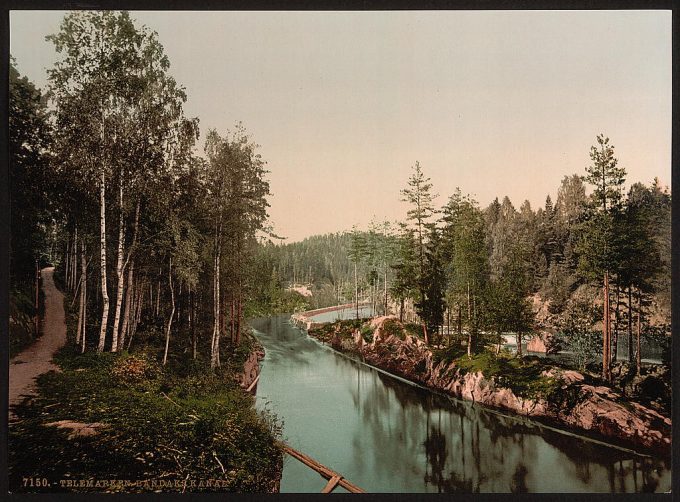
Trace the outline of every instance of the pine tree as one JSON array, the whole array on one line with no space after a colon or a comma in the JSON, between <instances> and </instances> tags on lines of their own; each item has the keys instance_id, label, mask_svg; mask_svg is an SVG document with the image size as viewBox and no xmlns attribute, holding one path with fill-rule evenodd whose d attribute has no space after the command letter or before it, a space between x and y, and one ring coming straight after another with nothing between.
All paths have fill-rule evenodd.
<instances>
[{"instance_id":1,"label":"pine tree","mask_svg":"<svg viewBox=\"0 0 680 502\"><path fill-rule=\"evenodd\" d=\"M582 178L594 187L591 210L585 225L580 245L581 257L579 264L582 271L591 276L598 275L602 277L603 293L603 346L602 377L610 381L611 335L610 290L610 271L615 268L618 257L618 237L615 232L614 223L615 213L620 211L622 195L621 191L625 180L625 169L617 167L618 161L614 156L614 148L602 134L597 137L598 146L592 146L590 153L592 164L586 168L587 175Z\"/></svg>"},{"instance_id":2,"label":"pine tree","mask_svg":"<svg viewBox=\"0 0 680 502\"><path fill-rule=\"evenodd\" d=\"M402 201L407 202L410 206L407 212L407 221L412 222L417 245L418 273L417 281L418 285L418 292L417 303L422 304L425 297L426 282L425 261L427 235L432 224L431 219L436 212L433 203L436 196L431 193L432 185L430 178L426 178L418 161L412 166L413 172L408 181L408 188L401 191ZM423 322L424 340L429 344L429 337L426 324Z\"/></svg>"}]
</instances>

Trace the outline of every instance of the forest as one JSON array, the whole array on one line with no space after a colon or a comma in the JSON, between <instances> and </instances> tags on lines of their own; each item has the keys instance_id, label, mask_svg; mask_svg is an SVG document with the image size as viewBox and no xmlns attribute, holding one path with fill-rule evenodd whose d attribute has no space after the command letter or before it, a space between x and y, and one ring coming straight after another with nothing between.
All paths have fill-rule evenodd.
<instances>
[{"instance_id":1,"label":"forest","mask_svg":"<svg viewBox=\"0 0 680 502\"><path fill-rule=\"evenodd\" d=\"M17 489L21 474L35 469L35 458L57 459L48 468L62 476L78 471L106 477L114 473L138 478L145 473L191 473L227 479L221 488L236 491L273 491L280 476L281 453L275 443L278 422L254 410L252 398L237 387L245 363L259 348L245 322L245 307L254 284L253 259L260 238L269 234L267 219L269 188L266 166L251 135L239 121L228 131L208 130L199 146L199 119L185 116L186 90L170 75L170 63L154 31L136 24L127 12L78 11L66 14L58 32L48 37L60 57L48 71L48 88L43 92L17 71L15 60L10 65L11 292L10 343L12 357L41 336L43 312L41 268L53 266L56 286L64 292L68 343L55 357L63 371L39 377L39 397L15 408L22 420L11 432L11 484ZM104 441L88 446L73 446L55 431L45 438L44 417L58 414L87 423L105 421L127 440L113 449ZM87 456L103 458L101 464L88 465ZM224 445L226 430L237 442ZM134 457L157 459L139 464ZM53 408L55 402L70 406Z\"/></svg>"},{"instance_id":2,"label":"forest","mask_svg":"<svg viewBox=\"0 0 680 502\"><path fill-rule=\"evenodd\" d=\"M664 414L670 408L671 192L658 181L630 182L619 163L613 140L600 133L589 146L590 163L581 172L563 176L554 200L548 195L540 208L523 201L518 207L501 194L485 207L459 187L441 203L425 167L416 161L395 200L409 207L401 221L374 221L367 225L286 244L277 235L268 214L270 194L267 164L256 141L240 121L229 130L200 131L200 118L185 116L187 92L172 76L170 62L154 30L137 24L127 12L78 11L66 14L58 31L47 38L58 54L44 91L18 72L21 63L11 59L9 89L11 223L10 238L10 357L14 357L40 338L45 308L41 271L54 266L55 285L63 292L67 343L54 357L62 371L45 373L38 378L38 397L18 405L10 436L10 484L17 490L23 473L33 470L35 459L53 459L45 468L56 478L77 474L134 479L152 476L186 479L192 476L224 479L227 491L277 491L282 469L281 423L274 414L254 409L254 399L245 392L245 367L264 353L249 323L255 318L351 303L370 303L375 315L390 316L440 358L447 357L468 370L483 360L497 365L507 336L516 337L516 352L502 361L518 375L534 363L522 353L528 340L540 339L548 353L571 353L571 366L624 393L632 383ZM68 419L102 426L101 441L72 442L65 432L44 426L49 417L50 425ZM644 389L645 345L661 346L663 372ZM344 320L351 329L370 331L364 320Z\"/></svg>"},{"instance_id":3,"label":"forest","mask_svg":"<svg viewBox=\"0 0 680 502\"><path fill-rule=\"evenodd\" d=\"M258 293L264 301L273 285L309 284L314 294L308 300L314 307L368 300L378 312L394 312L402 319L408 314L422 324L424 340L455 334L467 346L469 353L500 342L500 334L516 334L521 355L522 339L549 328L554 333L548 349L575 352L580 368L600 356L603 375L609 380L610 364L625 358L639 374L641 362L640 345L651 339L666 349L664 358L669 361L670 330L671 194L655 179L648 185L638 182L625 189L626 171L620 167L610 140L600 134L590 149L591 164L582 173L563 177L554 203L548 194L544 206L534 210L527 200L517 210L508 197L497 198L484 208L458 188L443 207L435 206L433 186L417 161L400 197L411 207L403 222L372 222L368 229L308 238L300 242L281 245L268 244L259 249L261 284L269 286ZM619 338L632 349L618 357Z\"/></svg>"},{"instance_id":4,"label":"forest","mask_svg":"<svg viewBox=\"0 0 680 502\"><path fill-rule=\"evenodd\" d=\"M199 119L184 117L185 90L169 75L169 62L155 34L146 28L136 28L127 13L69 13L60 32L50 38L62 57L49 72L50 91L43 94L11 67L12 193L12 281L15 300L31 295L36 262L56 264L68 291L74 294L78 310L76 341L82 350L117 351L131 347L140 326L157 328L164 334L166 362L173 331L191 332L191 357L197 358L203 341L212 367L220 366L220 341L225 337L237 345L243 330L243 308L252 284L249 266L258 235L266 227L269 188L264 161L257 152L258 147L241 124L223 133L208 131L201 156L195 154ZM209 341L197 335L202 329L210 330Z\"/></svg>"}]
</instances>

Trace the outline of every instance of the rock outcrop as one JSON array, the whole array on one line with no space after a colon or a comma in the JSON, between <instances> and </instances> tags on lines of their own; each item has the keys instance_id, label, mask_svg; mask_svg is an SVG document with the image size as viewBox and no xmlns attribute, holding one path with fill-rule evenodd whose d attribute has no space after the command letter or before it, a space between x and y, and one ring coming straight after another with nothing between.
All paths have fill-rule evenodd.
<instances>
[{"instance_id":1,"label":"rock outcrop","mask_svg":"<svg viewBox=\"0 0 680 502\"><path fill-rule=\"evenodd\" d=\"M264 350L260 347L258 347L252 351L243 366L243 371L238 376L240 386L245 389L249 388L250 386L260 374L260 362L264 357Z\"/></svg>"},{"instance_id":2,"label":"rock outcrop","mask_svg":"<svg viewBox=\"0 0 680 502\"><path fill-rule=\"evenodd\" d=\"M487 379L481 371L464 371L453 361L435 361L433 353L422 340L402 332L400 336L395 336L394 329L384 330L385 320L397 318L387 316L374 319L370 326L373 330L373 340L367 343L357 329L350 339L343 339L335 332L331 344L336 350L358 352L367 363L433 389L447 393L457 398L473 401L488 406L594 433L611 441L631 447L670 453L671 420L652 409L626 399L608 387L587 384L584 375L576 371L553 368L543 371L542 375L555 381L555 392L550 395L550 400L540 397L529 397L518 395L506 386L501 385L493 376Z\"/></svg>"}]
</instances>

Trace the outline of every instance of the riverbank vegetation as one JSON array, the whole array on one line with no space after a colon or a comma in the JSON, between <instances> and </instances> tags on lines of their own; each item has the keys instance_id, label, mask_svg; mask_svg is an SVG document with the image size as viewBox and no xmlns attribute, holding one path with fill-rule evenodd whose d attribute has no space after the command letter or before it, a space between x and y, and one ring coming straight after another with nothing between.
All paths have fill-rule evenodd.
<instances>
[{"instance_id":1,"label":"riverbank vegetation","mask_svg":"<svg viewBox=\"0 0 680 502\"><path fill-rule=\"evenodd\" d=\"M175 353L167 366L161 365L164 343L161 333L139 333L148 342L135 352L99 353L90 350L82 354L74 343L67 344L54 358L61 371L42 374L38 380L38 396L15 408L17 419L10 429L10 485L14 492L30 491L141 492L157 491L172 492L212 492L216 491L265 492L277 491L281 470L282 453L272 438L280 435L280 427L274 416L254 411L252 397L244 392L235 380L255 342L250 337L239 347L228 351L230 365L224 365L214 372ZM26 486L23 480L28 472L35 472L50 482L49 486ZM74 342L77 313L72 311L69 323L69 341ZM112 484L101 484L105 480L117 480Z\"/></svg>"},{"instance_id":2,"label":"riverbank vegetation","mask_svg":"<svg viewBox=\"0 0 680 502\"><path fill-rule=\"evenodd\" d=\"M59 58L48 71L48 90L43 94L12 66L10 92L10 173L12 185L11 281L13 286L11 346L19 349L36 337L27 335L36 266L55 265L55 282L67 294L68 342L57 358L63 372L41 376L38 397L17 409L18 421L11 429L13 488L28 471L68 478L106 477L220 479L219 487L165 486L165 491L271 491L278 486L282 454L275 445L278 424L254 412L254 402L236 382L245 362L258 349L245 322L246 306L253 299L258 239L269 234L267 216L269 189L266 166L254 141L240 122L227 132L208 131L203 145L198 145L200 120L184 115L187 93L170 73L170 63L154 31L138 25L127 12L81 11L66 14L57 33L48 37ZM63 421L103 425L86 438L46 423ZM131 487L122 491L148 491L150 487Z\"/></svg>"}]
</instances>

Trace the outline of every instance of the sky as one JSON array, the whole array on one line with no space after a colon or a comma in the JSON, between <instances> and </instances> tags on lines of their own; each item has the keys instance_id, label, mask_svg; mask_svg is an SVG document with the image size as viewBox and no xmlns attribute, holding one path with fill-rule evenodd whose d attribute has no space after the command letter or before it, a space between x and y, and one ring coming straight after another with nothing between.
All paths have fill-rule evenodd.
<instances>
[{"instance_id":1,"label":"sky","mask_svg":"<svg viewBox=\"0 0 680 502\"><path fill-rule=\"evenodd\" d=\"M240 120L252 135L267 163L272 194L269 213L275 232L292 242L310 235L367 227L372 220L404 220L407 208L400 195L417 160L433 183L438 205L443 205L457 187L475 197L482 207L507 194L517 209L526 198L536 210L550 194L554 201L561 179L567 175L584 173L590 162L589 150L599 132L609 136L630 183L641 181L649 184L656 177L671 186L671 11L422 11L366 12L132 12L132 18L156 31L171 63L171 74L187 90L186 116L200 118L201 145L209 128L224 133ZM45 89L47 70L58 57L46 35L57 32L64 11L11 11L10 16L10 49L20 73Z\"/></svg>"}]
</instances>

